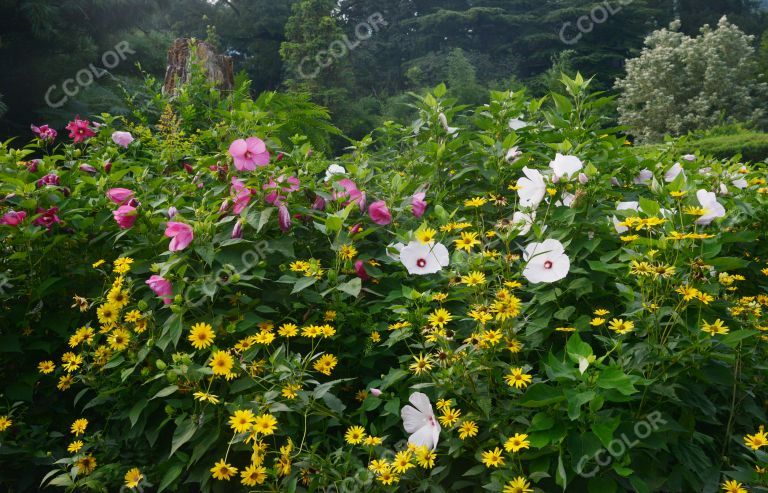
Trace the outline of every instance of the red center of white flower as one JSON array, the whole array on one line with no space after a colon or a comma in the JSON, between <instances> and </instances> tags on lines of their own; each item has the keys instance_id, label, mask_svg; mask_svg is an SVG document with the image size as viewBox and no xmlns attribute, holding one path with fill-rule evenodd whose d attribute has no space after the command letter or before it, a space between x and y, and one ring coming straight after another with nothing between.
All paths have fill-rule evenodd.
<instances>
[{"instance_id":1,"label":"red center of white flower","mask_svg":"<svg viewBox=\"0 0 768 493\"><path fill-rule=\"evenodd\" d=\"M423 258L419 258L416 262L416 264L419 268L423 268L427 265L427 261Z\"/></svg>"},{"instance_id":2,"label":"red center of white flower","mask_svg":"<svg viewBox=\"0 0 768 493\"><path fill-rule=\"evenodd\" d=\"M551 269L553 266L553 262L549 260L548 260L544 262L544 268L547 269Z\"/></svg>"}]
</instances>

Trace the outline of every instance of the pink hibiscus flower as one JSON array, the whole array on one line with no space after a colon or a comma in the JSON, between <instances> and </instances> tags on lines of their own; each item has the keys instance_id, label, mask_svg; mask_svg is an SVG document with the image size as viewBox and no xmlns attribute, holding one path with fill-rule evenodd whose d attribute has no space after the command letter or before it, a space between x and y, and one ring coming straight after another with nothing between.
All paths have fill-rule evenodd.
<instances>
[{"instance_id":1,"label":"pink hibiscus flower","mask_svg":"<svg viewBox=\"0 0 768 493\"><path fill-rule=\"evenodd\" d=\"M365 209L366 199L365 194L359 190L353 181L345 178L336 182L344 188L346 192L334 192L333 197L334 201L341 198L350 198L345 204L346 205L356 200L361 210Z\"/></svg>"},{"instance_id":2,"label":"pink hibiscus flower","mask_svg":"<svg viewBox=\"0 0 768 493\"><path fill-rule=\"evenodd\" d=\"M134 206L126 204L119 207L113 212L113 216L118 225L122 229L129 229L133 226L136 221L138 217L137 209Z\"/></svg>"},{"instance_id":3,"label":"pink hibiscus flower","mask_svg":"<svg viewBox=\"0 0 768 493\"><path fill-rule=\"evenodd\" d=\"M106 193L107 197L114 203L120 205L124 203L133 198L134 193L132 190L124 188L111 188Z\"/></svg>"},{"instance_id":4,"label":"pink hibiscus flower","mask_svg":"<svg viewBox=\"0 0 768 493\"><path fill-rule=\"evenodd\" d=\"M111 137L114 142L121 147L127 148L134 139L130 132L122 131L114 131Z\"/></svg>"},{"instance_id":5,"label":"pink hibiscus flower","mask_svg":"<svg viewBox=\"0 0 768 493\"><path fill-rule=\"evenodd\" d=\"M354 269L355 267L356 274L360 279L364 281L370 279L370 277L367 273L364 266L364 262L361 260L357 260L354 264Z\"/></svg>"},{"instance_id":6,"label":"pink hibiscus flower","mask_svg":"<svg viewBox=\"0 0 768 493\"><path fill-rule=\"evenodd\" d=\"M26 212L22 211L17 211L11 210L4 214L0 219L0 224L15 227L19 225L26 217Z\"/></svg>"},{"instance_id":7,"label":"pink hibiscus flower","mask_svg":"<svg viewBox=\"0 0 768 493\"><path fill-rule=\"evenodd\" d=\"M153 275L145 282L156 295L162 298L165 304L171 304L172 300L171 297L173 294L173 288L171 282L158 275Z\"/></svg>"},{"instance_id":8,"label":"pink hibiscus flower","mask_svg":"<svg viewBox=\"0 0 768 493\"><path fill-rule=\"evenodd\" d=\"M191 243L194 238L192 227L184 223L172 221L168 221L164 235L172 238L169 244L169 250L172 252L183 250Z\"/></svg>"},{"instance_id":9,"label":"pink hibiscus flower","mask_svg":"<svg viewBox=\"0 0 768 493\"><path fill-rule=\"evenodd\" d=\"M57 131L46 124L39 126L31 125L31 129L41 140L46 141L50 141L54 140L57 136Z\"/></svg>"},{"instance_id":10,"label":"pink hibiscus flower","mask_svg":"<svg viewBox=\"0 0 768 493\"><path fill-rule=\"evenodd\" d=\"M299 178L293 176L286 178L283 174L276 179L272 176L269 182L263 186L263 190L269 191L265 199L268 203L273 204L282 199L286 198L283 193L287 194L299 190L300 186Z\"/></svg>"},{"instance_id":11,"label":"pink hibiscus flower","mask_svg":"<svg viewBox=\"0 0 768 493\"><path fill-rule=\"evenodd\" d=\"M58 207L52 207L47 210L40 208L37 209L37 213L41 215L34 220L33 224L38 226L42 226L50 230L53 225L61 222L59 217L57 215Z\"/></svg>"},{"instance_id":12,"label":"pink hibiscus flower","mask_svg":"<svg viewBox=\"0 0 768 493\"><path fill-rule=\"evenodd\" d=\"M280 228L284 233L290 230L292 223L291 215L286 205L282 202L278 202L278 221Z\"/></svg>"},{"instance_id":13,"label":"pink hibiscus flower","mask_svg":"<svg viewBox=\"0 0 768 493\"><path fill-rule=\"evenodd\" d=\"M239 171L251 171L255 170L257 166L265 166L269 163L270 155L266 148L266 144L260 139L256 137L250 137L247 139L237 139L229 146L229 153L233 158L235 167Z\"/></svg>"},{"instance_id":14,"label":"pink hibiscus flower","mask_svg":"<svg viewBox=\"0 0 768 493\"><path fill-rule=\"evenodd\" d=\"M383 200L374 202L370 205L369 210L369 215L374 223L381 225L386 225L390 223L392 219L391 214Z\"/></svg>"},{"instance_id":15,"label":"pink hibiscus flower","mask_svg":"<svg viewBox=\"0 0 768 493\"><path fill-rule=\"evenodd\" d=\"M248 205L251 199L252 193L250 189L244 185L242 181L234 177L231 179L231 185L230 192L233 197L233 213L237 215L241 213Z\"/></svg>"},{"instance_id":16,"label":"pink hibiscus flower","mask_svg":"<svg viewBox=\"0 0 768 493\"><path fill-rule=\"evenodd\" d=\"M69 130L69 137L73 139L75 144L83 142L88 138L95 136L96 134L90 127L90 122L87 120L82 120L76 117L74 121L69 122L65 129Z\"/></svg>"},{"instance_id":17,"label":"pink hibiscus flower","mask_svg":"<svg viewBox=\"0 0 768 493\"><path fill-rule=\"evenodd\" d=\"M425 192L418 192L413 195L411 204L412 212L415 217L419 218L423 215L425 211L428 203L424 201L426 194Z\"/></svg>"}]
</instances>

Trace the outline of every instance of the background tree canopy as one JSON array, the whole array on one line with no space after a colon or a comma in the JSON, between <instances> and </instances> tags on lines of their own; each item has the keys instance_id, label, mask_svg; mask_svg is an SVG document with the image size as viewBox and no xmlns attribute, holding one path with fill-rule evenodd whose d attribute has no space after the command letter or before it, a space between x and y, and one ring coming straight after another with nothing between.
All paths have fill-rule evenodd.
<instances>
[{"instance_id":1,"label":"background tree canopy","mask_svg":"<svg viewBox=\"0 0 768 493\"><path fill-rule=\"evenodd\" d=\"M515 88L525 85L539 95L552 88L561 71L595 74L595 87L612 91L615 80L624 74L624 60L638 56L645 36L679 18L682 33L694 36L705 22L714 26L723 15L754 38L762 68L768 64L765 0L636 0L630 3L575 0L293 0L75 0L64 2L44 0L0 0L0 137L25 134L31 121L45 121L60 127L66 115L125 111L122 95L141 81L144 72L160 78L164 75L166 51L173 37L206 39L234 58L236 71L244 71L252 81L253 94L279 88L309 93L313 100L329 107L336 125L351 137L360 137L386 119L401 120L413 111L403 103L407 91L419 92L445 80L452 96L470 105L487 99L487 88ZM310 79L297 74L303 59L308 66L336 40L344 40L346 51ZM131 52L115 67L106 71L101 58L121 42L127 42ZM74 79L81 82L94 78L94 84L68 84L68 91L77 93L67 97L62 86L67 79ZM365 31L373 14L387 23Z\"/></svg>"}]
</instances>

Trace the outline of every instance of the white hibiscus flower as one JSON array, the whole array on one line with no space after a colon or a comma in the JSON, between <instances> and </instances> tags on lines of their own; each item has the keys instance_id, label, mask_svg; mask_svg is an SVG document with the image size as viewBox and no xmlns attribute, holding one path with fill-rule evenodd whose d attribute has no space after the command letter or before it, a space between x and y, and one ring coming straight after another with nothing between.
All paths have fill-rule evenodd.
<instances>
[{"instance_id":1,"label":"white hibiscus flower","mask_svg":"<svg viewBox=\"0 0 768 493\"><path fill-rule=\"evenodd\" d=\"M546 192L546 185L542 174L537 170L524 167L522 170L525 176L518 179L517 184L518 190L517 190L520 200L520 205L523 207L536 208L543 199Z\"/></svg>"},{"instance_id":2,"label":"white hibiscus flower","mask_svg":"<svg viewBox=\"0 0 768 493\"><path fill-rule=\"evenodd\" d=\"M343 166L336 164L330 164L326 170L325 175L325 180L323 181L327 181L335 175L340 174L346 174L346 170Z\"/></svg>"},{"instance_id":3,"label":"white hibiscus flower","mask_svg":"<svg viewBox=\"0 0 768 493\"><path fill-rule=\"evenodd\" d=\"M743 189L747 187L748 185L748 181L743 178L739 178L732 181L733 186L734 186L739 189Z\"/></svg>"},{"instance_id":4,"label":"white hibiscus flower","mask_svg":"<svg viewBox=\"0 0 768 493\"><path fill-rule=\"evenodd\" d=\"M647 168L640 171L636 178L632 181L636 184L645 184L653 178L653 173Z\"/></svg>"},{"instance_id":5,"label":"white hibiscus flower","mask_svg":"<svg viewBox=\"0 0 768 493\"><path fill-rule=\"evenodd\" d=\"M432 274L440 271L444 267L449 266L449 253L447 248L441 243L435 243L423 244L417 241L412 241L399 249L399 259L411 275L421 275Z\"/></svg>"},{"instance_id":6,"label":"white hibiscus flower","mask_svg":"<svg viewBox=\"0 0 768 493\"><path fill-rule=\"evenodd\" d=\"M438 443L441 427L434 414L429 398L424 393L416 392L410 395L409 401L412 405L405 405L401 411L401 415L405 431L410 434L408 442L417 446L425 446L429 449L435 449Z\"/></svg>"},{"instance_id":7,"label":"white hibiscus flower","mask_svg":"<svg viewBox=\"0 0 768 493\"><path fill-rule=\"evenodd\" d=\"M519 150L517 146L516 146L509 149L506 154L505 159L508 163L513 164L519 160L522 155L522 151Z\"/></svg>"},{"instance_id":8,"label":"white hibiscus flower","mask_svg":"<svg viewBox=\"0 0 768 493\"><path fill-rule=\"evenodd\" d=\"M677 162L670 168L666 172L664 176L664 180L669 183L674 181L680 173L683 173L683 176L685 176L681 163Z\"/></svg>"},{"instance_id":9,"label":"white hibiscus flower","mask_svg":"<svg viewBox=\"0 0 768 493\"><path fill-rule=\"evenodd\" d=\"M568 180L572 176L580 171L583 167L583 163L578 157L570 155L563 155L557 152L555 159L549 163L549 167L554 171L554 176L559 179L564 177Z\"/></svg>"},{"instance_id":10,"label":"white hibiscus flower","mask_svg":"<svg viewBox=\"0 0 768 493\"><path fill-rule=\"evenodd\" d=\"M717 201L716 194L702 189L697 191L697 198L701 206L707 212L697 219L696 223L700 225L709 225L714 219L725 216L726 212L724 206Z\"/></svg>"},{"instance_id":11,"label":"white hibiscus flower","mask_svg":"<svg viewBox=\"0 0 768 493\"><path fill-rule=\"evenodd\" d=\"M530 230L534 221L536 216L535 212L527 213L516 211L513 215L511 221L513 227L517 229L520 236L526 235Z\"/></svg>"},{"instance_id":12,"label":"white hibiscus flower","mask_svg":"<svg viewBox=\"0 0 768 493\"><path fill-rule=\"evenodd\" d=\"M568 274L570 267L570 260L564 251L564 247L560 241L552 239L548 239L540 243L531 243L527 245L523 254L523 258L527 263L522 275L529 281L533 283L551 283L562 279Z\"/></svg>"}]
</instances>

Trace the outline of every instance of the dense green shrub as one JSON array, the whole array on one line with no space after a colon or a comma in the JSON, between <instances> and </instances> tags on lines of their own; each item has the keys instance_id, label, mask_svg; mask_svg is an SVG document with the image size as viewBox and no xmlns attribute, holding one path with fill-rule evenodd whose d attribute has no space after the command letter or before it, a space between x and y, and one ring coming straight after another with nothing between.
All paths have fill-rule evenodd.
<instances>
[{"instance_id":1,"label":"dense green shrub","mask_svg":"<svg viewBox=\"0 0 768 493\"><path fill-rule=\"evenodd\" d=\"M744 161L757 162L765 161L768 157L768 134L753 132L738 133L740 134L709 137L703 139L691 141L691 146L698 150L702 153L711 155L723 159L728 159L740 153Z\"/></svg>"},{"instance_id":2,"label":"dense green shrub","mask_svg":"<svg viewBox=\"0 0 768 493\"><path fill-rule=\"evenodd\" d=\"M442 85L412 102L419 116L410 126L388 123L332 160L316 148L334 131L319 108L271 94L251 102L243 84L226 98L197 81L172 100L152 93L133 100L129 117L98 116L99 127L79 120L71 135L77 142L54 145L39 138L22 148L0 147L0 224L1 330L0 479L9 489L35 491L44 483L74 491L115 491L123 484L151 491L480 491L715 491L725 479L766 488L764 435L768 265L766 169L724 160L636 151L599 114L611 100L588 92L589 81L564 77L565 93L529 101L522 92L491 92L487 106L457 108Z\"/></svg>"}]
</instances>

